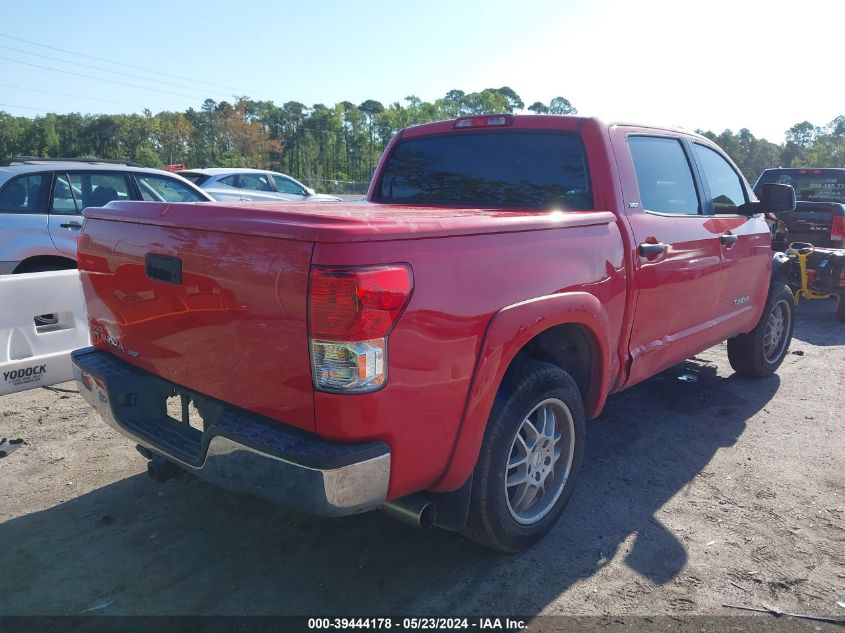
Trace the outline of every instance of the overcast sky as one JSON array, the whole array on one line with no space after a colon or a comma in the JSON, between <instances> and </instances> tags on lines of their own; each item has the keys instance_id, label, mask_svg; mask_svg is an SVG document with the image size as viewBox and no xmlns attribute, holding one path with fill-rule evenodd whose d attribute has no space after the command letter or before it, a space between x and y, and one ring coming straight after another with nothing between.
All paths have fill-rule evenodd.
<instances>
[{"instance_id":1,"label":"overcast sky","mask_svg":"<svg viewBox=\"0 0 845 633\"><path fill-rule=\"evenodd\" d=\"M147 0L143 2L43 1L5 2L0 28L0 110L30 117L50 112L135 112L198 108L205 97L230 100L234 95L311 104L375 99L387 104L413 94L425 100L437 99L451 89L470 91L510 85L527 104L566 96L583 114L621 120L714 130L749 128L755 135L780 143L787 128L805 119L822 126L845 111L845 83L842 78L845 35L845 2L810 0L786 3L733 0L531 1L319 1L290 3L285 1Z\"/></svg>"}]
</instances>

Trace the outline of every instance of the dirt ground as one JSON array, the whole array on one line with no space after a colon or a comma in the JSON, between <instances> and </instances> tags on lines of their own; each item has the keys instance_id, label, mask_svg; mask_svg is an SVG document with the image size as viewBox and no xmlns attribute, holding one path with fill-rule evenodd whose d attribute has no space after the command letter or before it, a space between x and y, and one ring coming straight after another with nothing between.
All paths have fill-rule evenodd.
<instances>
[{"instance_id":1,"label":"dirt ground","mask_svg":"<svg viewBox=\"0 0 845 633\"><path fill-rule=\"evenodd\" d=\"M39 389L0 398L0 436L24 438L26 445L0 460L0 614L360 614L463 615L516 614L738 614L722 604L757 606L763 601L789 611L845 616L845 539L845 326L837 323L830 303L802 304L791 352L776 377L752 382L733 376L722 345L611 399L601 418L589 424L585 465L569 507L551 535L527 553L509 557L484 550L450 532L419 532L377 513L336 520L319 519L217 489L189 477L157 484L145 475L145 463L131 443L108 429L88 408L70 383L58 386L66 391Z\"/></svg>"}]
</instances>

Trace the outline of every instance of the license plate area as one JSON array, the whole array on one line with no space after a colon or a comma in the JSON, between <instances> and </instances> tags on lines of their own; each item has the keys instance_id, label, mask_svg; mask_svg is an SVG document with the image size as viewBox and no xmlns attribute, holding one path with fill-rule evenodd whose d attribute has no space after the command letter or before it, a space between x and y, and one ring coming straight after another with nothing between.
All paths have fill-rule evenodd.
<instances>
[{"instance_id":1,"label":"license plate area","mask_svg":"<svg viewBox=\"0 0 845 633\"><path fill-rule=\"evenodd\" d=\"M200 436L205 430L205 423L203 418L190 395L176 390L173 390L166 400L166 407L167 417L175 423L182 425L194 431Z\"/></svg>"}]
</instances>

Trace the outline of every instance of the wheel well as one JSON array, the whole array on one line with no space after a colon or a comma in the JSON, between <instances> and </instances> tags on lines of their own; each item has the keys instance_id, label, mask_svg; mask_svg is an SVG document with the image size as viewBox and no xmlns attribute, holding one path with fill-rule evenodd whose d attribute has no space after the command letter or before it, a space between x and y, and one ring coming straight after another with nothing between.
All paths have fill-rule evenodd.
<instances>
[{"instance_id":1,"label":"wheel well","mask_svg":"<svg viewBox=\"0 0 845 633\"><path fill-rule=\"evenodd\" d=\"M588 332L582 326L575 324L562 324L548 329L540 333L523 346L510 365L509 369L519 360L528 358L556 365L568 373L576 383L582 396L586 400L593 369L593 352Z\"/></svg>"},{"instance_id":2,"label":"wheel well","mask_svg":"<svg viewBox=\"0 0 845 633\"><path fill-rule=\"evenodd\" d=\"M41 272L52 270L64 270L77 268L77 264L73 259L57 256L34 256L24 260L15 268L14 273Z\"/></svg>"}]
</instances>

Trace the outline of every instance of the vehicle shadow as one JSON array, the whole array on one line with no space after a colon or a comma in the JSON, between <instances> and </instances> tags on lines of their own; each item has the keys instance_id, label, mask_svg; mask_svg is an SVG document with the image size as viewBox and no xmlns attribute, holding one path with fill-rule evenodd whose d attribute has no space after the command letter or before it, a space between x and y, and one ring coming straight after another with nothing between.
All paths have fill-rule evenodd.
<instances>
[{"instance_id":1,"label":"vehicle shadow","mask_svg":"<svg viewBox=\"0 0 845 633\"><path fill-rule=\"evenodd\" d=\"M845 324L838 321L836 315L836 300L831 298L826 300L802 300L800 304L796 309L796 326L793 338L797 341L809 343L813 345L828 347L833 346L840 346L845 344ZM791 348L795 349L795 342Z\"/></svg>"},{"instance_id":2,"label":"vehicle shadow","mask_svg":"<svg viewBox=\"0 0 845 633\"><path fill-rule=\"evenodd\" d=\"M0 614L71 614L91 610L107 614L472 614L489 614L493 603L497 612L535 614L579 580L597 573L618 551L626 551L626 565L651 582L665 584L677 577L687 561L687 550L679 537L661 523L658 511L698 475L721 447L732 445L745 429L746 422L773 397L780 384L776 376L756 382L718 376L715 367L705 361L688 361L611 399L600 419L588 424L587 453L581 478L563 518L545 540L522 555L506 556L482 549L454 534L442 531L419 532L376 513L336 520L310 517L254 499L233 495L186 476L160 485L142 475L130 477L51 508L0 524L0 541L5 549L0 577Z\"/></svg>"}]
</instances>

